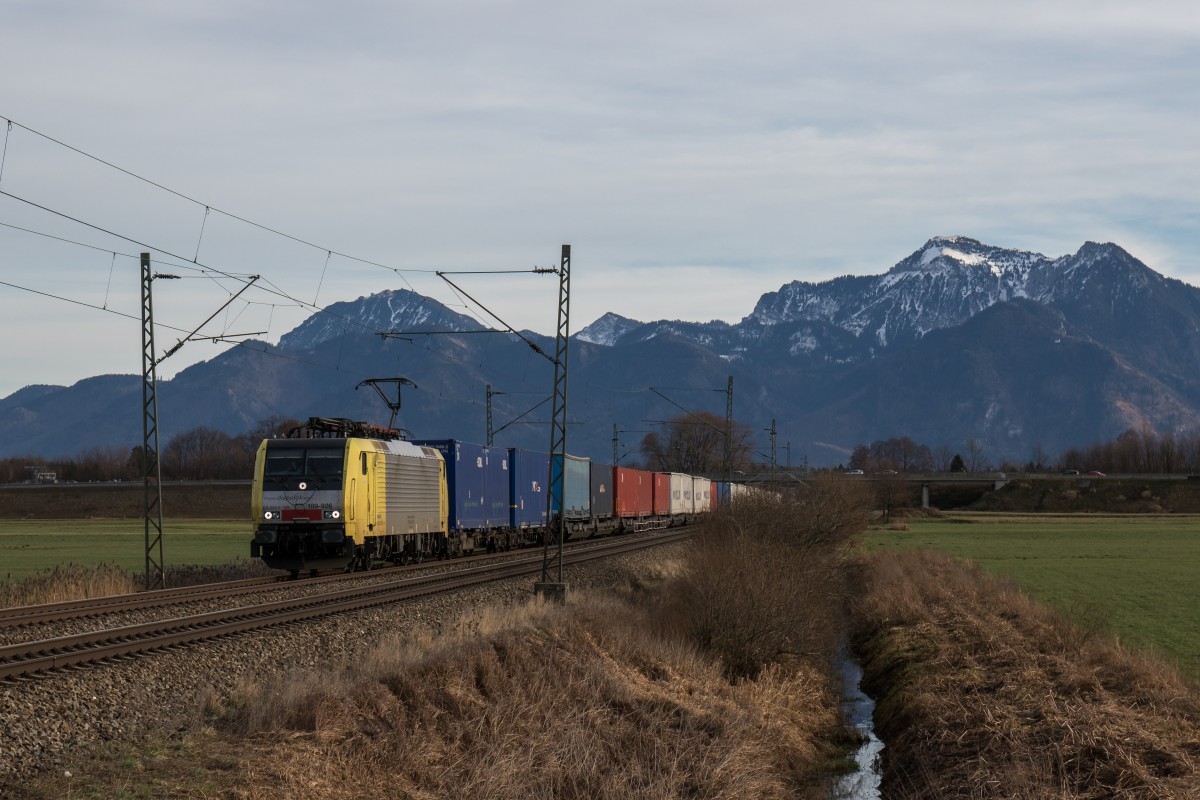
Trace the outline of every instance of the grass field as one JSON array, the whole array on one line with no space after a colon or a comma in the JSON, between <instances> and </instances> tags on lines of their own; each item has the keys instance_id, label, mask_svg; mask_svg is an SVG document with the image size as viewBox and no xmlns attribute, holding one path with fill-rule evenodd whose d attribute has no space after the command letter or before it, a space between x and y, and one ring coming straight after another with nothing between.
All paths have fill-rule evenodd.
<instances>
[{"instance_id":1,"label":"grass field","mask_svg":"<svg viewBox=\"0 0 1200 800\"><path fill-rule=\"evenodd\" d=\"M1064 515L1058 516L961 514L939 519L909 519L909 531L874 530L865 539L869 547L933 548L974 562L988 572L1013 577L1028 593L1067 614L1084 628L1094 627L1117 636L1121 641L1173 661L1189 678L1200 681L1200 627L1196 621L1200 602L1200 517L1175 515Z\"/></svg>"},{"instance_id":2,"label":"grass field","mask_svg":"<svg viewBox=\"0 0 1200 800\"><path fill-rule=\"evenodd\" d=\"M110 563L137 572L145 569L144 523L139 519L125 520L0 520L0 581L16 581L56 566L71 563L81 564ZM241 520L186 520L164 520L163 556L165 565L212 565L248 559L251 534L248 523Z\"/></svg>"}]
</instances>

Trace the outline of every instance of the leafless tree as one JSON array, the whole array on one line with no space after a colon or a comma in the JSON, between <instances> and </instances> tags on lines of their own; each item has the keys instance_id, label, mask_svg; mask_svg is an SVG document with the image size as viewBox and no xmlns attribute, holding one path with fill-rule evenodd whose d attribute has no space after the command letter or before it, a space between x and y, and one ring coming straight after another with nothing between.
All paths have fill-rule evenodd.
<instances>
[{"instance_id":1,"label":"leafless tree","mask_svg":"<svg viewBox=\"0 0 1200 800\"><path fill-rule=\"evenodd\" d=\"M973 473L983 471L986 467L986 463L984 455L984 443L975 437L968 437L964 444L966 452L966 464L968 471Z\"/></svg>"},{"instance_id":2,"label":"leafless tree","mask_svg":"<svg viewBox=\"0 0 1200 800\"><path fill-rule=\"evenodd\" d=\"M669 421L662 433L652 432L644 437L640 446L646 467L653 470L694 474L721 472L724 468L724 455L726 422L724 418L708 412L698 412L691 415L680 415ZM749 428L734 421L732 428L732 470L744 470L752 464L752 448Z\"/></svg>"}]
</instances>

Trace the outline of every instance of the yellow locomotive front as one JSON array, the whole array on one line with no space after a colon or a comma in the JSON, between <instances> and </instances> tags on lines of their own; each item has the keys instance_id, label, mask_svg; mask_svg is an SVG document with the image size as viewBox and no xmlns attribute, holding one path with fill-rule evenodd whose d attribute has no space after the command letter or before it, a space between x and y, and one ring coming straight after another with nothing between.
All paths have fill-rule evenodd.
<instances>
[{"instance_id":1,"label":"yellow locomotive front","mask_svg":"<svg viewBox=\"0 0 1200 800\"><path fill-rule=\"evenodd\" d=\"M368 569L377 561L405 562L444 550L447 512L444 463L438 451L399 440L395 431L341 419L312 418L286 438L265 440L257 452L252 510L257 523L250 554L273 568L288 570L296 577L303 569L312 572L325 569Z\"/></svg>"},{"instance_id":2,"label":"yellow locomotive front","mask_svg":"<svg viewBox=\"0 0 1200 800\"><path fill-rule=\"evenodd\" d=\"M253 511L256 521L255 535L251 545L251 556L261 558L270 567L292 571L344 568L353 562L355 555L354 539L346 534L345 473L347 439L288 438L265 440L257 452L253 493Z\"/></svg>"}]
</instances>

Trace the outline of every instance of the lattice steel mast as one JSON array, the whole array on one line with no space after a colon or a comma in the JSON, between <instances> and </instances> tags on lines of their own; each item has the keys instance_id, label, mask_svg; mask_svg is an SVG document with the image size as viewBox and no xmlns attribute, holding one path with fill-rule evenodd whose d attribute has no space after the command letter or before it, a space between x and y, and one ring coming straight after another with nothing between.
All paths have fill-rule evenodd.
<instances>
[{"instance_id":1,"label":"lattice steel mast","mask_svg":"<svg viewBox=\"0 0 1200 800\"><path fill-rule=\"evenodd\" d=\"M158 411L156 391L156 366L151 285L153 278L149 253L141 253L142 291L143 407L143 441L141 461L144 487L145 582L147 590L165 588L165 573L162 550L162 510L161 469L158 453Z\"/></svg>"},{"instance_id":2,"label":"lattice steel mast","mask_svg":"<svg viewBox=\"0 0 1200 800\"><path fill-rule=\"evenodd\" d=\"M561 600L565 599L566 587L562 578L563 546L565 535L564 494L564 478L566 451L569 306L571 246L565 243L561 250L558 318L556 334L556 347L554 361L554 388L551 423L549 489L547 500L547 534L544 540L543 564L540 581L535 587L537 593L546 597ZM556 560L555 576L551 578L551 567Z\"/></svg>"},{"instance_id":3,"label":"lattice steel mast","mask_svg":"<svg viewBox=\"0 0 1200 800\"><path fill-rule=\"evenodd\" d=\"M152 301L152 281L157 278L178 279L178 275L152 273L149 252L140 253L141 275L143 374L143 428L142 465L144 489L144 509L146 590L165 588L165 572L163 554L161 467L159 456L158 411L156 388L156 366L178 351L187 342L206 338L214 341L228 337L197 337L198 332L231 303L259 279L258 275L251 276L244 286L194 330L171 347L163 356L156 358Z\"/></svg>"}]
</instances>

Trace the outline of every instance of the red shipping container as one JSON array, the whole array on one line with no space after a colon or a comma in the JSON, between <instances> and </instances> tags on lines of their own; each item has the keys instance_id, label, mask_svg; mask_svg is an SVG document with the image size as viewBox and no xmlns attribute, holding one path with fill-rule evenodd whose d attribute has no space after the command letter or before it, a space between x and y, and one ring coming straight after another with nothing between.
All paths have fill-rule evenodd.
<instances>
[{"instance_id":1,"label":"red shipping container","mask_svg":"<svg viewBox=\"0 0 1200 800\"><path fill-rule=\"evenodd\" d=\"M653 494L652 473L617 466L615 470L614 483L614 516L625 518L651 516L653 509Z\"/></svg>"},{"instance_id":2,"label":"red shipping container","mask_svg":"<svg viewBox=\"0 0 1200 800\"><path fill-rule=\"evenodd\" d=\"M714 512L717 508L718 502L718 487L717 482L713 481L710 484L710 510Z\"/></svg>"},{"instance_id":3,"label":"red shipping container","mask_svg":"<svg viewBox=\"0 0 1200 800\"><path fill-rule=\"evenodd\" d=\"M671 505L670 490L670 473L652 473L653 483L653 514L656 516L669 516Z\"/></svg>"}]
</instances>

